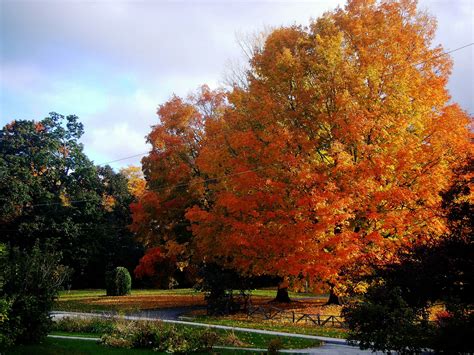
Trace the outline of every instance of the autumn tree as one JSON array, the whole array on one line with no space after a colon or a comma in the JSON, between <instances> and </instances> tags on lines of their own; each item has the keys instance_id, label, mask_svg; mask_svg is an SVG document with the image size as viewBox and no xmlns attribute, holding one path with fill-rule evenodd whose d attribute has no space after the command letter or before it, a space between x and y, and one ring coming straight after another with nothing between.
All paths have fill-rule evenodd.
<instances>
[{"instance_id":1,"label":"autumn tree","mask_svg":"<svg viewBox=\"0 0 474 355\"><path fill-rule=\"evenodd\" d=\"M417 246L409 252L401 251L399 262L378 267L373 274L365 277L370 285L367 292L360 301L345 308L343 313L349 329L348 339L358 342L359 347L376 351L396 351L400 353L418 353L427 348L432 349L437 353L471 353L474 349L471 339L474 332L474 316L473 310L474 291L472 280L474 280L474 242L473 238L474 224L473 184L474 160L471 156L468 162L462 162L454 171L455 175L451 187L443 193L443 207L448 223L448 231L444 239ZM435 316L434 321L430 321L430 313Z\"/></svg>"},{"instance_id":2,"label":"autumn tree","mask_svg":"<svg viewBox=\"0 0 474 355\"><path fill-rule=\"evenodd\" d=\"M470 117L456 104L451 104L446 86L452 63L441 47L431 45L437 22L425 13L417 10L415 0L392 1L351 0L345 8L326 13L307 28L298 26L279 28L270 34L261 50L257 50L251 59L248 81L244 87L235 87L228 97L229 105L221 119L210 122L200 153L196 158L198 171L214 179L208 184L210 205L195 204L186 215L191 221L197 250L202 257L245 274L307 277L315 282L327 284L334 292L343 293L352 270L364 274L372 266L386 263L396 258L396 251L442 235L445 230L445 221L440 212L441 198L438 193L449 185L452 163L466 155L469 149L468 128Z\"/></svg>"},{"instance_id":3,"label":"autumn tree","mask_svg":"<svg viewBox=\"0 0 474 355\"><path fill-rule=\"evenodd\" d=\"M189 269L190 261L194 253L190 224L185 215L186 210L195 205L206 208L206 193L203 182L205 179L196 163L201 150L206 124L210 121L218 120L225 104L224 92L211 90L206 86L202 86L198 92L185 99L175 96L159 107L157 112L160 123L153 127L147 138L153 149L142 161L144 176L147 188L139 198L137 203L132 204L133 221L131 228L148 250L136 272L140 275L152 273L152 261L165 265L168 271L171 263L178 270Z\"/></svg>"}]
</instances>

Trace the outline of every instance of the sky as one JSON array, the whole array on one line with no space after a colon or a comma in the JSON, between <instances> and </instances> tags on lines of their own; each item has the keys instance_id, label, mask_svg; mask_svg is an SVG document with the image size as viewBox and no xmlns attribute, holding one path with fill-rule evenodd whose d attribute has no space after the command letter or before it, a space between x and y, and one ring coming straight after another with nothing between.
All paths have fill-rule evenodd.
<instances>
[{"instance_id":1,"label":"sky","mask_svg":"<svg viewBox=\"0 0 474 355\"><path fill-rule=\"evenodd\" d=\"M297 1L225 1L89 0L0 0L0 125L19 119L40 120L52 112L78 115L85 126L85 133L81 140L84 144L86 154L98 164L147 152L149 148L144 140L152 125L159 124L155 109L174 94L185 96L206 82L212 89L222 85L230 63L244 60L236 38L272 27L296 24L307 25L311 18L317 18L323 13L345 3L341 0ZM474 42L474 0L420 0L418 6L438 18L438 30L433 44L442 44L446 51ZM474 45L452 53L454 68L449 83L449 89L453 100L469 113L474 114ZM139 163L139 156L110 163L116 168Z\"/></svg>"}]
</instances>

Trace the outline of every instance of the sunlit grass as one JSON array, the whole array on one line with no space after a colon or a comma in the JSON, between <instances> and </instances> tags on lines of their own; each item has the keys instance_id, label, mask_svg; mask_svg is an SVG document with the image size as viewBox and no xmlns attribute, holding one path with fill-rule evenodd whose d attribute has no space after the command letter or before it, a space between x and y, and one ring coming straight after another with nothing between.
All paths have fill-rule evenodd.
<instances>
[{"instance_id":1,"label":"sunlit grass","mask_svg":"<svg viewBox=\"0 0 474 355\"><path fill-rule=\"evenodd\" d=\"M131 295L123 296L106 296L105 290L74 290L61 292L54 306L54 310L84 312L104 311L125 312L130 312L144 310L191 306L200 306L204 305L204 295L192 289L162 290L133 290Z\"/></svg>"},{"instance_id":2,"label":"sunlit grass","mask_svg":"<svg viewBox=\"0 0 474 355\"><path fill-rule=\"evenodd\" d=\"M255 329L267 330L290 333L330 337L337 338L346 338L347 334L346 329L315 326L300 324L283 324L278 322L268 321L238 320L225 317L198 316L192 321L209 324L222 325L234 327L250 328Z\"/></svg>"},{"instance_id":3,"label":"sunlit grass","mask_svg":"<svg viewBox=\"0 0 474 355\"><path fill-rule=\"evenodd\" d=\"M106 291L102 289L70 290L61 292L57 301L54 306L54 310L85 312L103 311L126 312L165 308L193 306L201 306L205 305L203 293L190 288L185 289L164 290L150 289L144 289L132 290L131 295L116 297L106 296ZM263 303L271 300L275 297L276 291L271 289L260 289L251 291L252 298L256 304ZM319 299L323 299L327 296L322 295L295 293L289 293L294 300L301 300L308 297Z\"/></svg>"},{"instance_id":4,"label":"sunlit grass","mask_svg":"<svg viewBox=\"0 0 474 355\"><path fill-rule=\"evenodd\" d=\"M153 289L142 289L132 290L131 293L132 296L155 295L198 295L202 293L191 288L186 288L184 289L163 290ZM72 290L60 291L59 298L64 300L69 299L80 299L90 297L97 297L106 296L106 292L105 289L86 289L82 290Z\"/></svg>"}]
</instances>

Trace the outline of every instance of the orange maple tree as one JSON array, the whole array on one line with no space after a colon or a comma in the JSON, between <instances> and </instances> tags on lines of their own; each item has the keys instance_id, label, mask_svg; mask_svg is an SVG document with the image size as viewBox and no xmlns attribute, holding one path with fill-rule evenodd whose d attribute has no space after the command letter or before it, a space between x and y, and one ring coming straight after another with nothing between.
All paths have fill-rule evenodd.
<instances>
[{"instance_id":1,"label":"orange maple tree","mask_svg":"<svg viewBox=\"0 0 474 355\"><path fill-rule=\"evenodd\" d=\"M441 236L446 226L440 210L440 192L449 185L452 163L470 153L468 126L471 118L456 104L451 104L446 86L452 63L441 46L431 47L436 24L435 20L417 9L415 0L393 1L351 0L345 8L326 13L307 28L295 26L276 29L268 37L263 48L256 51L251 60L247 86L234 88L228 96L229 104L221 119L208 122L206 135L196 158L198 171L215 180L207 183L209 205L195 204L185 215L191 221L196 249L204 260L213 261L246 274L306 277L335 286L343 285L348 271L355 264L361 273L372 264L386 263L394 258L395 250ZM170 175L168 182L181 183L181 173L190 179L189 169L184 162L183 168ZM145 168L151 170L151 157L145 161ZM154 172L165 168L157 164ZM186 202L180 209L192 207Z\"/></svg>"},{"instance_id":2,"label":"orange maple tree","mask_svg":"<svg viewBox=\"0 0 474 355\"><path fill-rule=\"evenodd\" d=\"M205 201L201 174L196 164L196 160L199 155L207 121L216 119L220 116L225 103L224 92L211 90L206 86L202 86L196 94L184 99L175 96L159 107L157 112L160 123L152 128L147 140L152 146L151 153L142 159L142 168L147 188L138 195L138 201L131 206L133 220L131 228L136 234L138 239L149 249L141 262L138 274L150 274L151 265L155 259L162 263L172 261L176 267L182 270L189 266L189 261L193 254L191 232L188 228L190 224L185 217L186 210L195 205L201 206Z\"/></svg>"}]
</instances>

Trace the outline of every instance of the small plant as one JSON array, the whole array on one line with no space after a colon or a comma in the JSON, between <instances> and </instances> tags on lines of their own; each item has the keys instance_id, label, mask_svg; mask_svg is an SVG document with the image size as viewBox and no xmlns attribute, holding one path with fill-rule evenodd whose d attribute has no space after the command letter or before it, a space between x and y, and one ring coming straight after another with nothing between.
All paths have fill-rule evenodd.
<instances>
[{"instance_id":1,"label":"small plant","mask_svg":"<svg viewBox=\"0 0 474 355\"><path fill-rule=\"evenodd\" d=\"M66 332L70 332L74 333L76 332L98 334L108 333L113 331L116 326L116 322L112 319L91 318L65 317L58 320L53 323L52 330Z\"/></svg>"},{"instance_id":2,"label":"small plant","mask_svg":"<svg viewBox=\"0 0 474 355\"><path fill-rule=\"evenodd\" d=\"M279 338L275 338L270 341L268 345L268 354L276 354L283 348L283 344L281 340Z\"/></svg>"},{"instance_id":3,"label":"small plant","mask_svg":"<svg viewBox=\"0 0 474 355\"><path fill-rule=\"evenodd\" d=\"M235 347L241 347L249 345L241 340L239 338L234 332L235 331L231 331L224 337L221 339L224 344Z\"/></svg>"},{"instance_id":4,"label":"small plant","mask_svg":"<svg viewBox=\"0 0 474 355\"><path fill-rule=\"evenodd\" d=\"M107 346L118 348L125 348L129 349L132 348L132 341L129 339L124 338L113 335L106 334L101 337L101 343Z\"/></svg>"},{"instance_id":5,"label":"small plant","mask_svg":"<svg viewBox=\"0 0 474 355\"><path fill-rule=\"evenodd\" d=\"M106 273L106 291L108 296L118 296L127 295L131 293L131 278L130 274L126 268L122 267L118 267L113 270Z\"/></svg>"}]
</instances>

